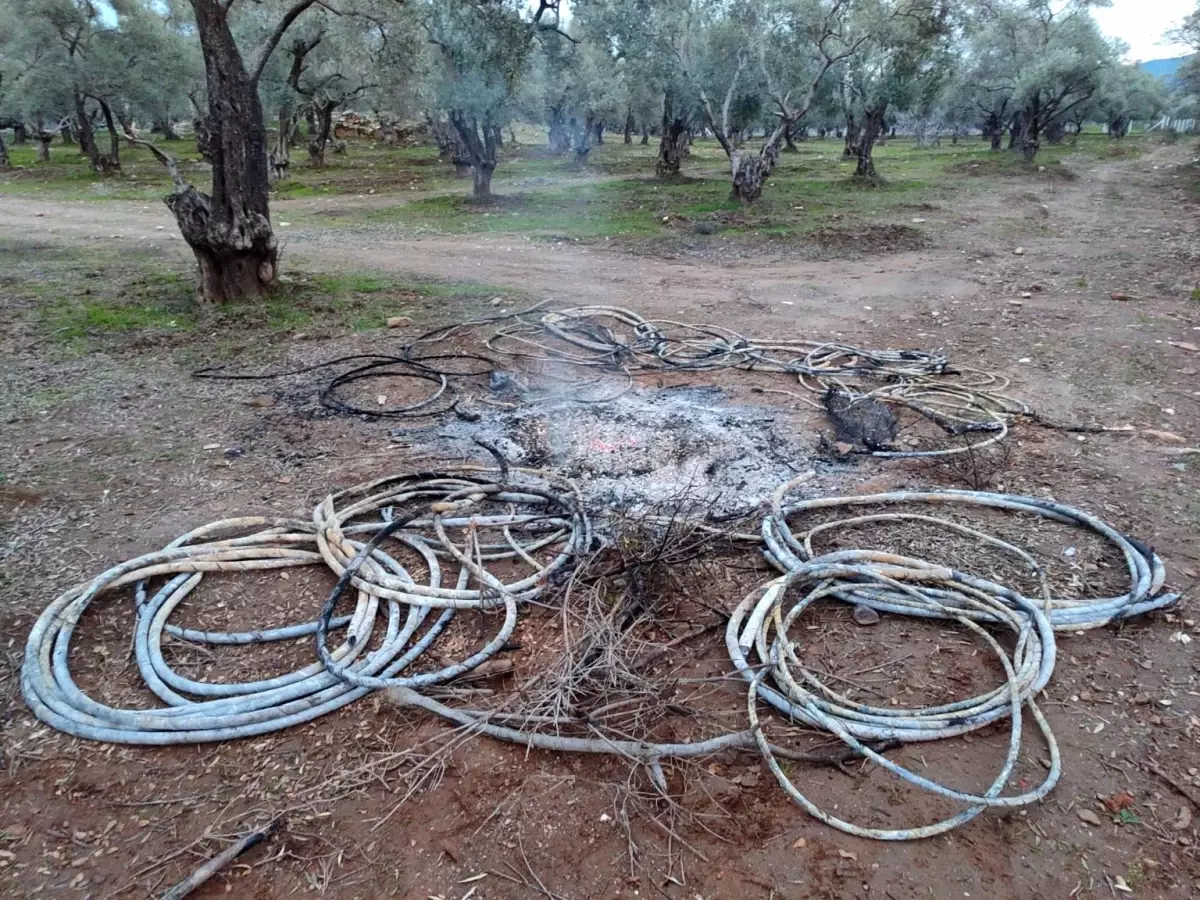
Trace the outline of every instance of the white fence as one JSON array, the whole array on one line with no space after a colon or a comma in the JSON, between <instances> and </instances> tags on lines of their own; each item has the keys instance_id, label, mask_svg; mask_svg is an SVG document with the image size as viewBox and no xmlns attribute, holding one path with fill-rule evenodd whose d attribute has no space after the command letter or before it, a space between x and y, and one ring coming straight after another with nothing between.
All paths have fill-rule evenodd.
<instances>
[{"instance_id":1,"label":"white fence","mask_svg":"<svg viewBox=\"0 0 1200 900\"><path fill-rule=\"evenodd\" d=\"M1198 120L1193 118L1185 119L1174 119L1169 116L1164 116L1161 120L1152 124L1148 124L1145 130L1147 133L1158 130L1191 133L1197 130Z\"/></svg>"}]
</instances>

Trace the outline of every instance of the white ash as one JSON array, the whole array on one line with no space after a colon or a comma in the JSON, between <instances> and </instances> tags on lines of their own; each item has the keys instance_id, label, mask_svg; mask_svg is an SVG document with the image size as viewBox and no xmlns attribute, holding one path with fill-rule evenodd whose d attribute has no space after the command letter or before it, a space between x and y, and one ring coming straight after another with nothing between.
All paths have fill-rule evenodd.
<instances>
[{"instance_id":1,"label":"white ash","mask_svg":"<svg viewBox=\"0 0 1200 900\"><path fill-rule=\"evenodd\" d=\"M652 390L632 390L609 402L590 404L559 400L521 405L510 411L480 404L478 421L453 421L415 449L435 453L480 455L475 439L491 443L514 465L550 467L576 481L590 505L635 509L685 497L706 502L717 513L748 509L763 502L779 484L813 467L817 435L797 424L799 420L785 409L724 404L724 391L714 387L683 387Z\"/></svg>"}]
</instances>

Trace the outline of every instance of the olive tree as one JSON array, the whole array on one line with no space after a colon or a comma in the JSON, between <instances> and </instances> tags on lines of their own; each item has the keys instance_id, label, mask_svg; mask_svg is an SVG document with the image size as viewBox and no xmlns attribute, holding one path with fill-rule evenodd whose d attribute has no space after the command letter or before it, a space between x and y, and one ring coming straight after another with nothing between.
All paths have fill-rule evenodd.
<instances>
[{"instance_id":1,"label":"olive tree","mask_svg":"<svg viewBox=\"0 0 1200 900\"><path fill-rule=\"evenodd\" d=\"M428 0L414 8L434 49L437 105L446 115L458 139L457 151L469 163L473 181L473 196L478 200L491 199L491 179L499 161L503 130L513 113L519 83L527 71L537 43L545 38L575 41L559 25L559 0L541 0L533 9L520 0L493 0L479 3L472 0Z\"/></svg>"},{"instance_id":2,"label":"olive tree","mask_svg":"<svg viewBox=\"0 0 1200 900\"><path fill-rule=\"evenodd\" d=\"M1034 161L1047 127L1066 118L1076 107L1090 102L1099 89L1106 71L1115 64L1115 49L1103 38L1088 8L1099 4L1089 0L995 0L982 5L970 28L968 78L972 87L998 115L1007 115L1011 147L1028 162Z\"/></svg>"}]
</instances>

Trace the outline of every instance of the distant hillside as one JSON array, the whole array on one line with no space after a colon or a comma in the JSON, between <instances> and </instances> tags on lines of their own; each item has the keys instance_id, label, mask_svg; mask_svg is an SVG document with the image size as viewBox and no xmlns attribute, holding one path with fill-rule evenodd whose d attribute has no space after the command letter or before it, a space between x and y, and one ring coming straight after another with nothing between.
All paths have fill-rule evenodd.
<instances>
[{"instance_id":1,"label":"distant hillside","mask_svg":"<svg viewBox=\"0 0 1200 900\"><path fill-rule=\"evenodd\" d=\"M1173 58L1144 61L1140 63L1141 68L1154 76L1167 81L1171 81L1175 79L1177 71L1188 58L1185 56Z\"/></svg>"}]
</instances>

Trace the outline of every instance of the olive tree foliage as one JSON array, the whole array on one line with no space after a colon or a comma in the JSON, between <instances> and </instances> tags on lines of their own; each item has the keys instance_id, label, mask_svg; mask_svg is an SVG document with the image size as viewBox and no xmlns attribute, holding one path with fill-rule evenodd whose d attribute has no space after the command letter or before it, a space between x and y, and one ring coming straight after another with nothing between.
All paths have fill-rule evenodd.
<instances>
[{"instance_id":1,"label":"olive tree foliage","mask_svg":"<svg viewBox=\"0 0 1200 900\"><path fill-rule=\"evenodd\" d=\"M661 178L678 177L694 131L699 127L703 115L694 74L697 69L697 53L706 28L712 21L717 0L574 0L573 13L587 39L601 44L618 60L622 60L625 79L631 87L630 102L657 114L660 139L655 171Z\"/></svg>"},{"instance_id":2,"label":"olive tree foliage","mask_svg":"<svg viewBox=\"0 0 1200 900\"><path fill-rule=\"evenodd\" d=\"M1110 139L1119 139L1127 136L1132 122L1151 120L1162 114L1170 105L1169 91L1162 81L1135 64L1116 64L1105 70L1096 98L1089 109L1087 117L1106 124ZM1077 132L1081 127L1084 117L1076 117Z\"/></svg>"},{"instance_id":3,"label":"olive tree foliage","mask_svg":"<svg viewBox=\"0 0 1200 900\"><path fill-rule=\"evenodd\" d=\"M951 6L943 0L860 0L851 11L843 39L855 48L839 66L840 93L846 118L845 154L856 159L855 177L871 179L877 175L872 151L886 127L888 114L917 108L929 116L947 82L954 62L949 42L952 35Z\"/></svg>"},{"instance_id":4,"label":"olive tree foliage","mask_svg":"<svg viewBox=\"0 0 1200 900\"><path fill-rule=\"evenodd\" d=\"M151 3L137 0L8 0L2 8L10 24L3 28L3 118L17 123L24 134L31 124L41 157L48 158L50 140L58 129L68 126L95 172L108 175L120 171L120 136L138 115L159 124L184 108L180 86L192 77L198 57L185 37ZM107 146L103 151L96 137L101 125L108 134Z\"/></svg>"},{"instance_id":5,"label":"olive tree foliage","mask_svg":"<svg viewBox=\"0 0 1200 900\"><path fill-rule=\"evenodd\" d=\"M458 151L470 165L475 199L484 200L491 197L491 179L499 160L499 151L503 142L502 130L515 112L521 80L526 76L539 41L576 40L560 28L558 0L541 0L534 8L519 0L427 0L410 5L434 49L431 71L437 108L446 115L458 141Z\"/></svg>"},{"instance_id":6,"label":"olive tree foliage","mask_svg":"<svg viewBox=\"0 0 1200 900\"><path fill-rule=\"evenodd\" d=\"M1077 107L1088 104L1098 95L1108 70L1117 64L1115 48L1103 37L1088 9L1107 4L1107 0L989 0L980 4L969 25L963 87L975 95L980 109L985 111L983 126L997 149L1004 126L1010 131L1010 147L1032 163L1048 128L1067 119Z\"/></svg>"},{"instance_id":7,"label":"olive tree foliage","mask_svg":"<svg viewBox=\"0 0 1200 900\"><path fill-rule=\"evenodd\" d=\"M544 117L550 150L558 155L574 150L576 162L585 164L595 138L601 141L605 125L619 123L629 131L629 115L632 104L631 89L627 75L627 60L615 57L600 42L588 41L586 35L578 37L579 43L568 41L546 42L540 48L529 80L535 86L528 103L535 119Z\"/></svg>"},{"instance_id":8,"label":"olive tree foliage","mask_svg":"<svg viewBox=\"0 0 1200 900\"><path fill-rule=\"evenodd\" d=\"M1200 106L1200 1L1195 10L1183 18L1176 27L1169 31L1167 37L1175 42L1186 44L1192 48L1193 53L1182 65L1176 74L1178 85L1175 100L1175 110L1184 117L1196 117Z\"/></svg>"}]
</instances>

